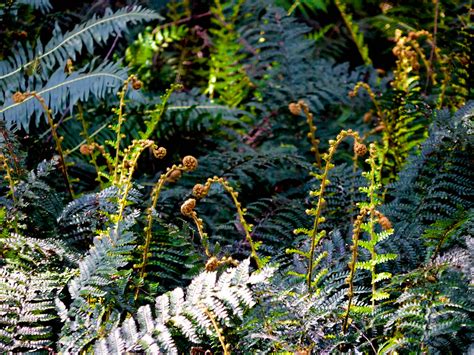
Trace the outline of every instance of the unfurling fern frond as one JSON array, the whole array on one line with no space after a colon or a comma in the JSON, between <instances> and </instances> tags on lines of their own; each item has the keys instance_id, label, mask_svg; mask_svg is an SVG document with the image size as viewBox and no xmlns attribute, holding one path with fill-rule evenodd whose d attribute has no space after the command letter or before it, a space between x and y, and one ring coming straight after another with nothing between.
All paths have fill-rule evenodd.
<instances>
[{"instance_id":1,"label":"unfurling fern frond","mask_svg":"<svg viewBox=\"0 0 474 355\"><path fill-rule=\"evenodd\" d=\"M196 277L184 293L180 287L157 298L153 308L149 305L143 306L138 309L135 318L129 317L119 326L114 327L106 338L98 340L93 347L96 353L114 353L119 349L119 353L126 352L140 352L178 354L177 346L173 338L178 334L182 335L192 343L198 343L206 336L218 338L225 354L230 353L224 337L222 326L232 326L232 320L236 318L242 318L245 310L254 306L255 302L252 290L252 286L266 281L273 273L273 268L267 268L258 273L249 274L250 259L246 259L238 267L229 269L217 278L217 272L205 272Z\"/></svg>"},{"instance_id":2,"label":"unfurling fern frond","mask_svg":"<svg viewBox=\"0 0 474 355\"><path fill-rule=\"evenodd\" d=\"M13 91L26 91L26 87L23 78L25 72L43 83L48 77L51 71L59 65L64 65L68 59L74 60L76 56L85 47L89 53L93 53L95 44L103 44L114 34L118 34L126 29L127 24L147 20L152 20L161 18L154 12L135 5L130 8L124 8L114 13L110 10L101 18L94 17L90 20L75 27L72 31L62 34L57 31L52 39L44 46L39 41L34 49L29 43L24 47L19 45L10 59L0 62L0 102L4 101Z\"/></svg>"}]
</instances>

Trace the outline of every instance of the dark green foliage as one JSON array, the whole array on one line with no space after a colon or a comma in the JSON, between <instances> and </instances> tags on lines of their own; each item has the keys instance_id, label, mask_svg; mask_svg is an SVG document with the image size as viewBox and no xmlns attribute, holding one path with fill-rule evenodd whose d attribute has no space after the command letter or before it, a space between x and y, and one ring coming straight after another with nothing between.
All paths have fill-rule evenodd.
<instances>
[{"instance_id":1,"label":"dark green foliage","mask_svg":"<svg viewBox=\"0 0 474 355\"><path fill-rule=\"evenodd\" d=\"M468 103L465 107L452 116L446 111L438 112L432 125L429 138L423 143L418 154L413 156L395 184L390 188L389 192L393 199L386 209L387 216L394 222L395 236L396 242L386 247L396 250L405 250L400 259L401 265L407 265L406 260L412 262L424 259L425 254L420 252L424 240L415 236L421 236L435 222L458 215L462 211L468 211L472 206L473 187L472 142L468 132L472 131L472 117L474 113L473 103Z\"/></svg>"},{"instance_id":2,"label":"dark green foliage","mask_svg":"<svg viewBox=\"0 0 474 355\"><path fill-rule=\"evenodd\" d=\"M259 100L261 104L269 110L278 110L300 99L306 99L312 110L319 111L329 105L335 105L349 101L347 95L351 88L367 73L363 68L351 73L347 64L336 64L331 61L315 59L313 54L314 46L304 36L310 28L297 22L295 18L288 16L282 9L269 7L261 18L257 19L259 26L244 31L246 40L254 50L255 55L250 63L249 72L253 80L265 87ZM261 16L262 8L256 11L252 16Z\"/></svg>"},{"instance_id":3,"label":"dark green foliage","mask_svg":"<svg viewBox=\"0 0 474 355\"><path fill-rule=\"evenodd\" d=\"M465 284L465 279L472 276L468 270L466 275L450 268L464 268L471 263L469 252L455 249L429 263L425 267L400 276L393 280L391 288L400 291L392 306L396 306L396 310L390 308L379 315L383 320L386 334L391 336L390 340L381 344L381 351L386 352L396 350L412 351L418 349L435 353L458 352L466 352L466 345L472 337L472 318L473 314L472 289Z\"/></svg>"},{"instance_id":4,"label":"dark green foliage","mask_svg":"<svg viewBox=\"0 0 474 355\"><path fill-rule=\"evenodd\" d=\"M471 25L466 2L415 2L244 0L138 2L155 8L161 15L128 1L112 2L113 11L99 0L88 0L82 5L35 0L0 3L0 59L0 279L0 352L79 353L121 354L126 353L263 353L466 354L474 342L472 293L474 104L469 84ZM40 97L51 111L53 122L47 121ZM139 23L162 19L145 27Z\"/></svg>"},{"instance_id":5,"label":"dark green foliage","mask_svg":"<svg viewBox=\"0 0 474 355\"><path fill-rule=\"evenodd\" d=\"M165 292L172 288L186 285L192 277L196 275L199 270L198 265L203 262L202 253L198 250L193 242L193 232L187 223L181 221L180 225L167 224L156 216L157 221L153 230L153 239L150 248L151 256L148 263L147 272L147 284L139 286L145 290L144 294L148 302L154 301L149 297L158 293Z\"/></svg>"}]
</instances>

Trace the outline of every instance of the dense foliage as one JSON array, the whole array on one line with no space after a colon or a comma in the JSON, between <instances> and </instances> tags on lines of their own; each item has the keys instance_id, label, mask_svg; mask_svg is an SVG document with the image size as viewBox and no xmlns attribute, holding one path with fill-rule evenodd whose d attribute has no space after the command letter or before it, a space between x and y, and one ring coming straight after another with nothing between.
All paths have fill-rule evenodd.
<instances>
[{"instance_id":1,"label":"dense foliage","mask_svg":"<svg viewBox=\"0 0 474 355\"><path fill-rule=\"evenodd\" d=\"M88 1L69 4L51 0L10 0L0 4L0 256L0 352L125 354L130 353L276 353L457 354L473 352L474 164L474 106L471 76L472 2L457 0L410 1L332 0L304 1L271 0L155 1Z\"/></svg>"}]
</instances>

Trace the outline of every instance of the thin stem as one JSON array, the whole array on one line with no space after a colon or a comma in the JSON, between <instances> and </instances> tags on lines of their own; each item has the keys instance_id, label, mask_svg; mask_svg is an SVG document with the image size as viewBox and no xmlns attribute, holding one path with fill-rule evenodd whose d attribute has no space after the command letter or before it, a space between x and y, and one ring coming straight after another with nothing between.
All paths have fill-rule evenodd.
<instances>
[{"instance_id":1,"label":"thin stem","mask_svg":"<svg viewBox=\"0 0 474 355\"><path fill-rule=\"evenodd\" d=\"M120 152L120 144L122 136L121 131L121 127L124 121L124 117L123 110L125 106L125 96L130 82L134 76L132 75L126 79L122 88L119 94L120 102L119 100L118 115L118 121L116 129L115 154L114 164L114 168L113 183L117 183L118 164Z\"/></svg>"},{"instance_id":2,"label":"thin stem","mask_svg":"<svg viewBox=\"0 0 474 355\"><path fill-rule=\"evenodd\" d=\"M264 266L263 262L260 258L257 253L257 248L254 243L252 237L250 233L252 226L246 222L245 217L245 209L241 209L241 203L237 200L238 192L234 191L234 190L225 179L215 176L208 179L205 185L201 185L202 192L198 194L198 198L204 197L207 193L212 183L217 183L223 186L224 190L229 193L231 197L236 208L239 220L244 230L246 240L249 244L251 251L251 256L255 261L259 270ZM193 191L194 194L194 188Z\"/></svg>"},{"instance_id":3,"label":"thin stem","mask_svg":"<svg viewBox=\"0 0 474 355\"><path fill-rule=\"evenodd\" d=\"M2 154L0 154L0 162L3 162L3 167L6 173L5 179L8 181L9 185L10 193L11 193L14 204L18 203L17 202L15 194L15 190L14 187L15 187L13 179L11 172L12 172L9 165L8 164L7 157Z\"/></svg>"},{"instance_id":4,"label":"thin stem","mask_svg":"<svg viewBox=\"0 0 474 355\"><path fill-rule=\"evenodd\" d=\"M140 268L139 275L140 279L144 279L146 274L146 267L148 262L149 256L149 252L152 238L153 216L153 212L156 208L157 203L159 199L160 193L162 188L171 174L173 174L176 170L181 171L186 171L187 169L181 164L177 166L175 165L168 169L166 173L161 175L159 179L155 185L152 191L152 200L151 205L148 210L147 217L147 223L145 229L145 242L143 246L142 260L138 267ZM135 301L138 297L139 293L139 286L135 291Z\"/></svg>"},{"instance_id":5,"label":"thin stem","mask_svg":"<svg viewBox=\"0 0 474 355\"><path fill-rule=\"evenodd\" d=\"M353 90L348 94L352 97L357 95L360 89L360 88L364 88L367 92L376 110L377 114L385 125L386 125L387 121L386 123L385 115L377 99L375 94L369 84L361 81L355 85Z\"/></svg>"},{"instance_id":6,"label":"thin stem","mask_svg":"<svg viewBox=\"0 0 474 355\"><path fill-rule=\"evenodd\" d=\"M371 207L370 210L370 216L368 224L369 229L370 241L372 245L372 248L370 252L372 261L375 261L377 255L375 250L376 238L377 238L374 230L375 218L375 206L377 202L376 200L375 191L377 187L375 177L376 171L375 160L375 156L370 156L370 162L371 168L369 180L369 201ZM372 310L376 309L375 308L375 299L376 285L375 280L376 276L375 269L375 264L371 264L371 270L372 296Z\"/></svg>"},{"instance_id":7,"label":"thin stem","mask_svg":"<svg viewBox=\"0 0 474 355\"><path fill-rule=\"evenodd\" d=\"M354 223L353 235L352 237L353 245L351 246L352 252L352 256L351 260L348 265L350 270L348 278L346 280L349 286L348 295L348 302L346 312L344 316L343 327L343 332L346 333L347 331L351 306L352 304L354 293L354 286L353 282L355 275L356 265L358 254L358 244L362 226L363 220L368 211L366 208L362 208Z\"/></svg>"},{"instance_id":8,"label":"thin stem","mask_svg":"<svg viewBox=\"0 0 474 355\"><path fill-rule=\"evenodd\" d=\"M311 233L311 241L309 263L307 274L307 284L309 293L312 293L312 277L314 261L314 252L322 237L317 239L319 224L325 220L321 216L321 212L325 201L323 196L327 185L329 181L327 177L330 170L334 166L331 162L339 144L348 136L352 136L357 143L361 140L358 133L351 130L346 131L343 131L337 136L336 141L330 141L330 147L327 155L323 158L326 162L324 171L321 177L321 183L319 191L317 194L318 199L313 226Z\"/></svg>"},{"instance_id":9,"label":"thin stem","mask_svg":"<svg viewBox=\"0 0 474 355\"><path fill-rule=\"evenodd\" d=\"M78 119L81 123L82 127L82 131L81 135L85 138L86 142L89 147L93 146L93 141L89 135L88 132L88 128L87 123L84 118L84 114L82 105L79 103L77 104L78 110ZM97 159L98 153L92 150L91 155L91 160L96 170L97 175L96 182L97 180L102 188L103 186L103 182L101 178L100 169L98 164L97 163Z\"/></svg>"},{"instance_id":10,"label":"thin stem","mask_svg":"<svg viewBox=\"0 0 474 355\"><path fill-rule=\"evenodd\" d=\"M9 137L8 132L7 130L1 127L0 126L0 130L4 138L5 146L7 147L10 158L13 162L15 167L15 172L17 176L21 176L21 169L19 160L17 155L15 154L13 146Z\"/></svg>"},{"instance_id":11,"label":"thin stem","mask_svg":"<svg viewBox=\"0 0 474 355\"><path fill-rule=\"evenodd\" d=\"M202 304L202 309L204 313L208 316L216 332L224 353L224 355L230 355L229 349L229 345L225 344L225 339L222 333L222 330L216 320L213 314L208 308L203 305Z\"/></svg>"},{"instance_id":12,"label":"thin stem","mask_svg":"<svg viewBox=\"0 0 474 355\"><path fill-rule=\"evenodd\" d=\"M248 242L251 249L251 255L255 261L259 269L263 267L262 262L258 255L252 238L250 234L251 227L246 221L244 217L244 213L241 207L241 205L237 198L238 194L228 183L227 181L221 178L213 178L214 182L219 183L223 186L226 191L230 194L236 208L239 218L239 220L244 230L247 242Z\"/></svg>"},{"instance_id":13,"label":"thin stem","mask_svg":"<svg viewBox=\"0 0 474 355\"><path fill-rule=\"evenodd\" d=\"M310 139L312 147L311 150L314 153L315 157L316 164L319 169L321 169L321 159L319 151L319 145L320 141L315 137L315 133L317 129L318 128L314 125L313 118L313 114L309 111L309 107L306 103L302 103L301 106L305 114L309 128L308 137Z\"/></svg>"},{"instance_id":14,"label":"thin stem","mask_svg":"<svg viewBox=\"0 0 474 355\"><path fill-rule=\"evenodd\" d=\"M194 213L191 214L191 218L192 218L195 224L198 231L199 237L200 235L201 242L204 248L204 251L207 257L211 259L212 255L209 250L208 241L208 237L204 230L202 221L198 218L197 214L194 210Z\"/></svg>"},{"instance_id":15,"label":"thin stem","mask_svg":"<svg viewBox=\"0 0 474 355\"><path fill-rule=\"evenodd\" d=\"M48 122L51 128L51 133L55 142L56 148L59 155L61 170L71 199L73 199L74 195L71 183L68 175L67 168L65 161L64 155L61 144L62 139L58 135L56 129L57 128L53 120L50 109L46 104L44 99L40 95L35 92L31 92L26 96L31 96L38 100L44 111L47 117Z\"/></svg>"},{"instance_id":16,"label":"thin stem","mask_svg":"<svg viewBox=\"0 0 474 355\"><path fill-rule=\"evenodd\" d=\"M125 187L121 198L119 202L119 209L117 213L116 226L116 231L118 231L118 226L119 222L123 219L123 213L127 204L127 200L128 194L132 186L132 182L133 174L136 168L138 160L141 154L145 149L156 146L152 140L134 140L131 146L124 151L124 157L121 164L120 169L120 176L117 182L117 186L121 189Z\"/></svg>"}]
</instances>

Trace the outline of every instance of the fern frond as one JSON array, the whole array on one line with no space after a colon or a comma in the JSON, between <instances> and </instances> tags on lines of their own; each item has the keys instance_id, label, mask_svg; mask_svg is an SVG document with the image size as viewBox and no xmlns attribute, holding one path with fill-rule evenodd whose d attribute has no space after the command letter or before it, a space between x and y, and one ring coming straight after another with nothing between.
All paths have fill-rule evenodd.
<instances>
[{"instance_id":1,"label":"fern frond","mask_svg":"<svg viewBox=\"0 0 474 355\"><path fill-rule=\"evenodd\" d=\"M35 9L39 10L44 14L48 13L53 8L50 2L50 0L16 0L17 3L28 5L34 8Z\"/></svg>"},{"instance_id":2,"label":"fern frond","mask_svg":"<svg viewBox=\"0 0 474 355\"><path fill-rule=\"evenodd\" d=\"M243 311L254 306L252 287L256 284L265 283L275 270L267 267L258 274L249 274L250 260L246 259L238 267L229 269L218 278L216 272L205 272L196 277L187 289L186 294L179 288L156 298L154 310L148 305L140 307L137 312L135 319L130 317L119 326L115 327L106 338L97 341L94 346L96 351L103 350L112 351L116 343L125 344L125 352L143 351L156 353L161 351L171 354L178 354L176 343L173 338L177 334L171 330L173 329L183 335L192 343L196 343L203 339L203 334L213 337L218 335L213 328L209 314L214 314L220 325L232 326L232 317L243 315Z\"/></svg>"},{"instance_id":3,"label":"fern frond","mask_svg":"<svg viewBox=\"0 0 474 355\"><path fill-rule=\"evenodd\" d=\"M88 71L89 66L71 74L67 75L62 68L54 72L44 87L39 87L35 91L39 96L45 99L46 103L53 113L57 113L74 104L81 100L86 100L91 96L98 98L104 98L108 94L115 94L127 76L126 70L120 67L118 64L104 62L96 68ZM6 121L7 127L28 130L31 116L36 116L36 125L39 125L39 120L43 113L43 109L40 103L31 96L20 102L14 102L12 98L8 98L5 102L4 106L0 108L0 120Z\"/></svg>"},{"instance_id":4,"label":"fern frond","mask_svg":"<svg viewBox=\"0 0 474 355\"><path fill-rule=\"evenodd\" d=\"M126 307L126 301L124 297L125 289L129 279L131 270L121 270L129 261L135 237L129 230L134 223L135 216L133 213L117 225L112 225L107 231L96 237L88 255L79 263L78 275L70 282L68 287L72 302L64 316L66 317L61 333L59 344L61 351L69 353L76 353L85 348L91 342L98 338L101 327L107 324L115 324L120 316L120 308ZM110 304L116 304L109 314L108 319L103 319L104 314Z\"/></svg>"},{"instance_id":5,"label":"fern frond","mask_svg":"<svg viewBox=\"0 0 474 355\"><path fill-rule=\"evenodd\" d=\"M133 24L141 21L159 19L159 15L152 11L138 6L133 6L129 8L126 7L114 13L109 8L102 18L93 17L92 19L82 24L78 25L71 31L64 34L59 33L55 33L53 38L43 47L40 41L34 49L30 44L23 47L19 45L14 52L13 57L8 60L0 62L0 102L4 102L9 93L26 90L23 80L23 71L27 71L34 66L41 68L37 75L41 81L46 79L50 71L59 65L66 63L67 59L75 59L77 54L85 47L89 53L93 53L95 44L104 44L113 34L117 35L126 29L127 24Z\"/></svg>"},{"instance_id":6,"label":"fern frond","mask_svg":"<svg viewBox=\"0 0 474 355\"><path fill-rule=\"evenodd\" d=\"M18 352L37 351L48 347L54 343L55 337L51 321L56 318L54 298L62 289L67 278L61 274L49 272L43 273L25 272L18 269L14 270L7 267L0 267L0 352Z\"/></svg>"}]
</instances>

